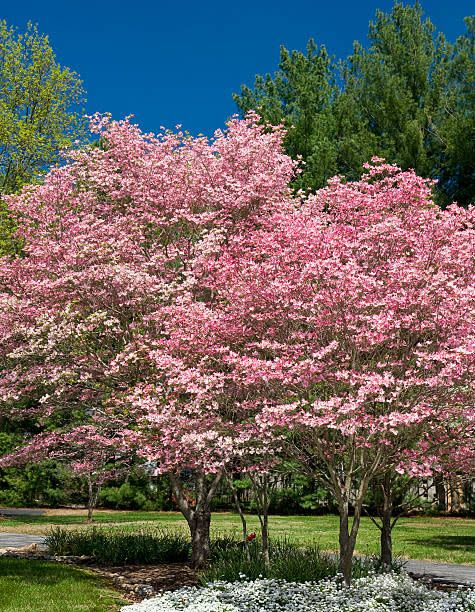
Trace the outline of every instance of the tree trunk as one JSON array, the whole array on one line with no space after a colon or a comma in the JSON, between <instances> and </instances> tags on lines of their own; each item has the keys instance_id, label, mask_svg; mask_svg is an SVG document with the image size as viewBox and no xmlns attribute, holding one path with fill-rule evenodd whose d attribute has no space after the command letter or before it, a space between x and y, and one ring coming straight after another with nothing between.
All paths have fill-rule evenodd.
<instances>
[{"instance_id":1,"label":"tree trunk","mask_svg":"<svg viewBox=\"0 0 475 612\"><path fill-rule=\"evenodd\" d=\"M250 562L251 558L250 559L249 543L247 538L248 536L247 521L240 502L239 498L238 493L234 484L232 477L228 477L229 484L232 494L235 505L240 517L242 527L243 541L243 545L247 561Z\"/></svg>"},{"instance_id":2,"label":"tree trunk","mask_svg":"<svg viewBox=\"0 0 475 612\"><path fill-rule=\"evenodd\" d=\"M204 568L208 563L210 551L210 533L211 513L209 509L199 512L194 512L189 525L191 535L192 547L192 557L191 562L193 568L198 569Z\"/></svg>"},{"instance_id":3,"label":"tree trunk","mask_svg":"<svg viewBox=\"0 0 475 612\"><path fill-rule=\"evenodd\" d=\"M343 575L345 583L349 586L351 582L352 568L352 561L354 550L354 543L352 547L349 529L349 507L347 502L340 505L339 538L339 572Z\"/></svg>"},{"instance_id":4,"label":"tree trunk","mask_svg":"<svg viewBox=\"0 0 475 612\"><path fill-rule=\"evenodd\" d=\"M450 477L447 481L448 499L449 501L447 509L449 513L457 513L461 511L463 506L463 489L462 482L460 476L456 476Z\"/></svg>"},{"instance_id":5,"label":"tree trunk","mask_svg":"<svg viewBox=\"0 0 475 612\"><path fill-rule=\"evenodd\" d=\"M391 477L389 471L384 477L382 485L383 497L383 504L381 514L381 520L380 545L381 545L380 556L381 563L389 568L392 566L392 530L393 526L392 522L393 506L393 497Z\"/></svg>"},{"instance_id":6,"label":"tree trunk","mask_svg":"<svg viewBox=\"0 0 475 612\"><path fill-rule=\"evenodd\" d=\"M180 480L178 476L174 474L170 474L170 480L175 497L179 508L186 520L190 529L192 550L192 565L194 569L201 569L207 566L210 552L210 533L211 511L211 502L215 494L223 473L206 476L202 473L196 474L196 502L195 507L191 507L187 499Z\"/></svg>"},{"instance_id":7,"label":"tree trunk","mask_svg":"<svg viewBox=\"0 0 475 612\"><path fill-rule=\"evenodd\" d=\"M437 506L439 512L446 512L447 508L446 490L444 480L442 475L438 475L434 477L434 485L436 490Z\"/></svg>"},{"instance_id":8,"label":"tree trunk","mask_svg":"<svg viewBox=\"0 0 475 612\"><path fill-rule=\"evenodd\" d=\"M253 485L257 508L257 512L261 528L262 550L262 556L265 568L269 570L270 564L269 541L269 519L268 521L270 504L269 483L269 477L267 473L258 478L250 475L251 481Z\"/></svg>"},{"instance_id":9,"label":"tree trunk","mask_svg":"<svg viewBox=\"0 0 475 612\"><path fill-rule=\"evenodd\" d=\"M262 546L262 552L264 564L267 570L270 566L269 541L268 515L268 505L263 512L261 524Z\"/></svg>"},{"instance_id":10,"label":"tree trunk","mask_svg":"<svg viewBox=\"0 0 475 612\"><path fill-rule=\"evenodd\" d=\"M101 484L96 484L96 488L94 491L94 482L93 477L89 476L87 477L88 483L88 499L87 508L88 512L87 517L87 522L92 524L93 520L93 513L97 505L100 492L101 488Z\"/></svg>"},{"instance_id":11,"label":"tree trunk","mask_svg":"<svg viewBox=\"0 0 475 612\"><path fill-rule=\"evenodd\" d=\"M88 479L88 503L87 508L88 512L87 516L87 520L88 524L93 522L94 500L94 492L92 480L89 476Z\"/></svg>"},{"instance_id":12,"label":"tree trunk","mask_svg":"<svg viewBox=\"0 0 475 612\"><path fill-rule=\"evenodd\" d=\"M332 462L325 462L328 469L328 478L327 482L330 486L338 503L339 515L339 571L342 575L347 586L351 585L352 569L352 560L361 519L364 498L369 484L379 466L383 456L382 448L378 449L370 465L367 465L364 475L360 479L354 497L354 513L351 530L349 524L349 510L351 494L354 487L355 474L360 470L359 466L364 466L366 458L362 450L358 456L357 447L353 447L347 467L342 463L344 469L337 469Z\"/></svg>"},{"instance_id":13,"label":"tree trunk","mask_svg":"<svg viewBox=\"0 0 475 612\"><path fill-rule=\"evenodd\" d=\"M380 555L381 555L380 559L382 564L388 567L392 566L393 559L392 554L392 516L391 511L387 512L383 512L381 519L382 523L380 535L380 542L381 548Z\"/></svg>"},{"instance_id":14,"label":"tree trunk","mask_svg":"<svg viewBox=\"0 0 475 612\"><path fill-rule=\"evenodd\" d=\"M369 480L368 474L361 482L355 495L354 508L354 514L351 527L351 530L349 526L349 509L350 489L351 481L347 477L345 486L340 490L338 495L340 520L339 539L340 552L339 561L339 571L343 576L347 586L351 585L352 569L352 561L359 529L360 525L364 497L366 493Z\"/></svg>"}]
</instances>

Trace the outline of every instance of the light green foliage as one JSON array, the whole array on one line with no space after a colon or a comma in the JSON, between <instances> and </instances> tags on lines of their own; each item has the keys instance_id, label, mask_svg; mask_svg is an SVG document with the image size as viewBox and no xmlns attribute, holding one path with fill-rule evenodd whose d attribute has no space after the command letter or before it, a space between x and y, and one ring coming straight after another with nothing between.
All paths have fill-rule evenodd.
<instances>
[{"instance_id":1,"label":"light green foliage","mask_svg":"<svg viewBox=\"0 0 475 612\"><path fill-rule=\"evenodd\" d=\"M295 158L301 154L305 162L304 171L296 181L296 187L319 188L335 173L353 179L359 176L364 162L376 155L438 181L437 196L441 205L457 199L462 205L473 201L475 195L474 48L474 17L466 19L467 32L452 45L423 14L421 6L395 3L392 12L377 11L375 20L369 23L369 44L367 48L356 41L352 54L338 65L329 59L324 47L318 49L312 39L305 54L282 48L279 69L273 76L256 77L254 88L244 86L234 98L241 112L256 109L266 121L283 123L290 128L285 145L288 153Z\"/></svg>"},{"instance_id":2,"label":"light green foliage","mask_svg":"<svg viewBox=\"0 0 475 612\"><path fill-rule=\"evenodd\" d=\"M17 191L23 184L37 181L45 169L59 159L60 151L70 146L72 142L85 134L85 126L80 107L84 100L82 83L76 74L58 63L47 37L39 33L36 26L30 23L22 34L0 20L0 196ZM13 227L4 203L0 203L0 255L15 248L10 238Z\"/></svg>"},{"instance_id":3,"label":"light green foliage","mask_svg":"<svg viewBox=\"0 0 475 612\"><path fill-rule=\"evenodd\" d=\"M13 254L18 253L20 246L19 241L12 238L13 233L15 229L15 223L11 215L5 202L0 199L0 256L7 254Z\"/></svg>"}]
</instances>

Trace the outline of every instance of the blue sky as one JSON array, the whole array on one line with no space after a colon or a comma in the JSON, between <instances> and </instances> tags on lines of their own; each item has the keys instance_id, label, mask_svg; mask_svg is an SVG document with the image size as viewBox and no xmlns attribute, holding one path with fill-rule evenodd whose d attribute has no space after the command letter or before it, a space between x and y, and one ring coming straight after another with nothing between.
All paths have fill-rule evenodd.
<instances>
[{"instance_id":1,"label":"blue sky","mask_svg":"<svg viewBox=\"0 0 475 612\"><path fill-rule=\"evenodd\" d=\"M20 2L1 3L0 14L10 24L23 28L28 20L37 22L41 31L48 34L60 62L77 71L84 80L88 96L87 112L110 111L116 119L132 113L143 129L157 132L161 125L172 128L179 123L193 133L210 134L237 110L230 95L243 83L252 84L255 74L275 70L278 61L279 45L283 44L291 49L303 49L310 35L327 46L330 53L340 56L349 54L354 39L365 41L368 23L377 9L390 10L393 1L381 0L326 1L290 0L224 2L217 0L209 1L113 0L78 0L74 1L24 0ZM466 0L422 0L425 13L452 40L464 30L463 17L473 12L473 2Z\"/></svg>"}]
</instances>

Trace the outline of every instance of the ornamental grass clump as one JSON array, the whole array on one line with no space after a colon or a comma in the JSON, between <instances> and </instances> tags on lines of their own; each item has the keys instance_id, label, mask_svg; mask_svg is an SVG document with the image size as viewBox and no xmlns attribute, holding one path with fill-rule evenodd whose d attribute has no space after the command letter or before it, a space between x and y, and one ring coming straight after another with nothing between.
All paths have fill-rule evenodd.
<instances>
[{"instance_id":1,"label":"ornamental grass clump","mask_svg":"<svg viewBox=\"0 0 475 612\"><path fill-rule=\"evenodd\" d=\"M155 564L185 562L190 559L190 543L185 534L148 527L139 531L133 531L92 527L85 529L70 531L60 528L52 529L45 540L50 554L61 555L87 556L92 558L96 563L112 565L135 564Z\"/></svg>"},{"instance_id":2,"label":"ornamental grass clump","mask_svg":"<svg viewBox=\"0 0 475 612\"><path fill-rule=\"evenodd\" d=\"M314 581L335 576L338 570L338 563L336 557L322 553L317 546L313 545L304 547L291 543L286 538L271 540L269 548L270 564L267 568L262 555L260 544L256 538L248 542L248 556L243 543L230 539L222 538L212 543L212 553L210 567L200 575L200 580L203 585L217 580L234 581L244 576L248 579L254 580L262 577L298 582ZM363 563L356 563L355 568L355 574L360 575L366 573Z\"/></svg>"}]
</instances>

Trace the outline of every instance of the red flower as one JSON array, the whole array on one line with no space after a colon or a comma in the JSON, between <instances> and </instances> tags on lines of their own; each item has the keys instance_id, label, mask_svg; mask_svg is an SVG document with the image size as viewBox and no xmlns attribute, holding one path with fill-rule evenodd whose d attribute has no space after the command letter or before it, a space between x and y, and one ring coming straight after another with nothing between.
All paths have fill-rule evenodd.
<instances>
[{"instance_id":1,"label":"red flower","mask_svg":"<svg viewBox=\"0 0 475 612\"><path fill-rule=\"evenodd\" d=\"M256 534L257 533L253 532L249 534L248 535L246 539L249 542L256 538Z\"/></svg>"}]
</instances>

